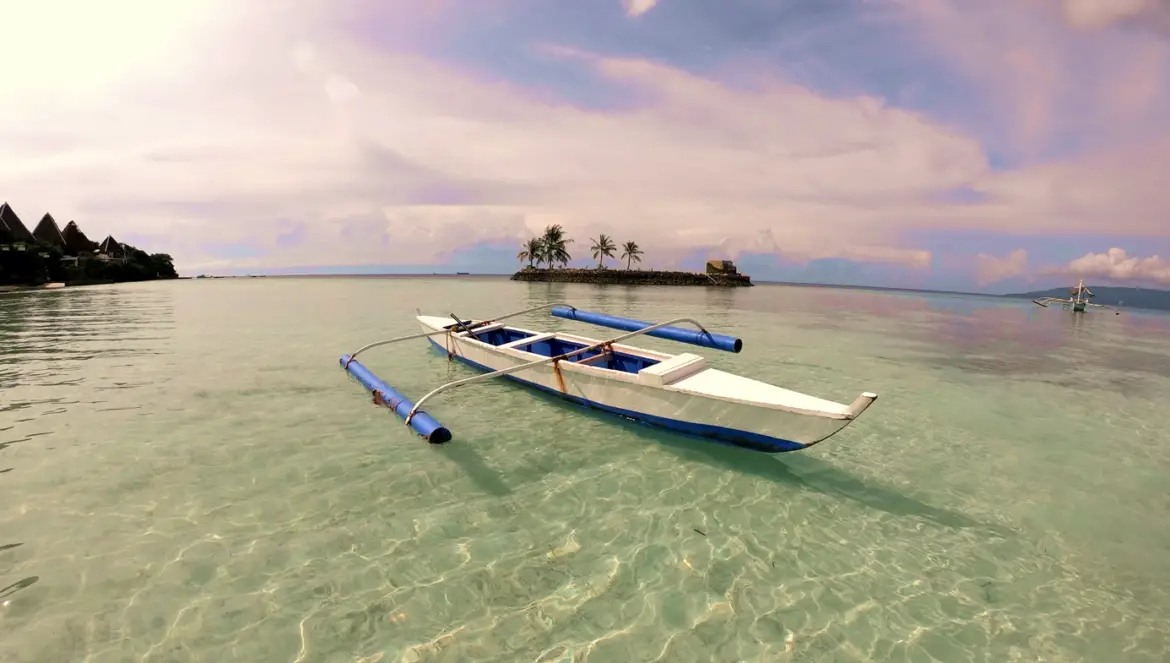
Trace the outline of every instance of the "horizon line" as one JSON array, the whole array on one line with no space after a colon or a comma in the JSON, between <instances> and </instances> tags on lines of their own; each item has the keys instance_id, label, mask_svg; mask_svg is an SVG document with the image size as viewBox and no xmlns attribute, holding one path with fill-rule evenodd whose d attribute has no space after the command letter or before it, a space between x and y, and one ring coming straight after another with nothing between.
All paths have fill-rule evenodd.
<instances>
[{"instance_id":1,"label":"horizon line","mask_svg":"<svg viewBox=\"0 0 1170 663\"><path fill-rule=\"evenodd\" d=\"M443 278L475 277L480 278L509 278L511 273L483 272L436 272L432 273L410 272L386 272L368 273L356 272L350 273L238 274L216 275L204 273L196 276L180 277L184 279L261 278L432 278L438 277ZM787 281L760 280L753 283L760 285L772 285L798 287L811 287L896 292L993 297L1010 297L1061 289L1066 286L1056 286L1039 290L1033 290L998 294L981 292L852 284L845 284ZM1170 292L1162 289L1136 286L1096 285L1095 287L1109 287Z\"/></svg>"}]
</instances>

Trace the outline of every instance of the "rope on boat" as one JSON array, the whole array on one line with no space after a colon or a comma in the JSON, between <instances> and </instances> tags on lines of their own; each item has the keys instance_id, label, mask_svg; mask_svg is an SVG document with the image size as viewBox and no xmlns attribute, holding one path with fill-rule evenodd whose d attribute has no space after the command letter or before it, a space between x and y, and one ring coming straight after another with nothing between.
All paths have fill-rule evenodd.
<instances>
[{"instance_id":1,"label":"rope on boat","mask_svg":"<svg viewBox=\"0 0 1170 663\"><path fill-rule=\"evenodd\" d=\"M553 370L558 382L559 389L563 393L567 393L564 378L560 366L560 361L559 359L552 362Z\"/></svg>"},{"instance_id":2,"label":"rope on boat","mask_svg":"<svg viewBox=\"0 0 1170 663\"><path fill-rule=\"evenodd\" d=\"M402 403L402 399L391 399L387 400L385 394L378 390L374 390L373 393L374 398L373 400L374 404L388 407L393 410L396 410L398 406Z\"/></svg>"}]
</instances>

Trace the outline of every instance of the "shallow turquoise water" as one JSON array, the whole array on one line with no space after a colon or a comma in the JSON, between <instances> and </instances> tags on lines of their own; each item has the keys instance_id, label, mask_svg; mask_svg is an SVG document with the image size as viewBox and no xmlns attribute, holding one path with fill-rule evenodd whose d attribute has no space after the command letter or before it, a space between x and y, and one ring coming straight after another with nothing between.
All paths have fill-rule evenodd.
<instances>
[{"instance_id":1,"label":"shallow turquoise water","mask_svg":"<svg viewBox=\"0 0 1170 663\"><path fill-rule=\"evenodd\" d=\"M1074 315L1014 301L771 286L742 290L596 288L487 279L252 279L100 287L0 296L0 661L617 661L1170 661L1170 436L1163 404L1170 389L1170 318L1152 314ZM480 318L555 300L651 320L689 314L746 340L743 354L704 353L719 367L847 403L865 389L881 397L857 423L811 451L772 458L664 434L578 410L506 383L488 383L443 397L427 408L455 434L452 444L433 448L411 434L337 367L337 358L371 340L416 332L413 309ZM364 354L363 363L415 398L443 381L474 374L432 353L420 341ZM518 321L530 327L589 329L540 314ZM678 350L667 341L645 339L640 345Z\"/></svg>"}]
</instances>

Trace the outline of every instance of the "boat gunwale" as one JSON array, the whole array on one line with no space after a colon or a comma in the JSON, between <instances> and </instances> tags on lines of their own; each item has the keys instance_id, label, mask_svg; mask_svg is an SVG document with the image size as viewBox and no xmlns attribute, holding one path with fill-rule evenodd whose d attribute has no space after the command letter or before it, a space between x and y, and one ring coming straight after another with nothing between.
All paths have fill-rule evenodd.
<instances>
[{"instance_id":1,"label":"boat gunwale","mask_svg":"<svg viewBox=\"0 0 1170 663\"><path fill-rule=\"evenodd\" d=\"M638 373L630 373L569 361L559 362L561 369L656 390L667 391L755 408L836 420L853 420L856 416L850 416L848 405L822 398L847 412L835 412L802 408L788 405L750 400L692 389L681 388L671 384L661 385L649 385L638 379ZM502 356L527 361L548 356L521 350L516 347L501 347L479 340L466 331L458 331L451 335L458 342L468 342L479 348L490 351ZM604 339L594 339L566 332L545 332L505 325L501 328L535 335L552 333L552 338L590 345L605 343ZM662 361L678 356L623 344L615 343L612 347L636 356ZM438 316L417 315L416 319L421 324L436 331L452 327L455 323L441 327L432 327L423 318L444 319ZM722 374L736 375L707 366L695 375L710 371ZM783 388L751 378L745 378L769 387ZM478 320L466 320L466 324L475 324ZM805 396L811 395L784 389Z\"/></svg>"}]
</instances>

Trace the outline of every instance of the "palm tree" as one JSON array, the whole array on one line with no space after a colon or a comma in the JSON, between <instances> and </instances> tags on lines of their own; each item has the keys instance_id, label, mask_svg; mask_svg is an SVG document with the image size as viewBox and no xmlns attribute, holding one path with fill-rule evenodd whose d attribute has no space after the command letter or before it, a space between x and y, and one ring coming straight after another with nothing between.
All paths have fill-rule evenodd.
<instances>
[{"instance_id":1,"label":"palm tree","mask_svg":"<svg viewBox=\"0 0 1170 663\"><path fill-rule=\"evenodd\" d=\"M593 258L598 260L598 269L604 268L603 262L605 257L613 258L616 247L611 237L601 233L598 238L594 240L591 249Z\"/></svg>"},{"instance_id":2,"label":"palm tree","mask_svg":"<svg viewBox=\"0 0 1170 663\"><path fill-rule=\"evenodd\" d=\"M541 252L541 261L546 264L546 269L551 269L554 267L555 257L555 248L556 242L550 243L547 237L540 238Z\"/></svg>"},{"instance_id":3,"label":"palm tree","mask_svg":"<svg viewBox=\"0 0 1170 663\"><path fill-rule=\"evenodd\" d=\"M632 262L641 262L641 257L644 253L635 241L628 241L623 244L621 258L627 260L627 270L630 270Z\"/></svg>"},{"instance_id":4,"label":"palm tree","mask_svg":"<svg viewBox=\"0 0 1170 663\"><path fill-rule=\"evenodd\" d=\"M543 255L550 268L558 262L566 267L571 258L566 245L575 241L565 237L561 224L555 224L546 227L544 234L541 240L543 244Z\"/></svg>"},{"instance_id":5,"label":"palm tree","mask_svg":"<svg viewBox=\"0 0 1170 663\"><path fill-rule=\"evenodd\" d=\"M532 237L523 244L522 249L517 255L517 259L522 263L527 260L529 269L533 267L535 262L539 263L543 256L543 246L540 238Z\"/></svg>"}]
</instances>

